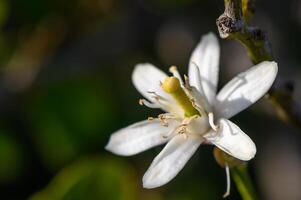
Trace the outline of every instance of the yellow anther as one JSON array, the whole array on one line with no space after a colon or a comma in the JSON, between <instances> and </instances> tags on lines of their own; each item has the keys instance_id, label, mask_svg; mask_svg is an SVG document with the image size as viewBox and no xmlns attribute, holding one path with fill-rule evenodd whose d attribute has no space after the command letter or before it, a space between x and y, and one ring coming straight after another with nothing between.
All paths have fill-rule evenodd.
<instances>
[{"instance_id":1,"label":"yellow anther","mask_svg":"<svg viewBox=\"0 0 301 200\"><path fill-rule=\"evenodd\" d=\"M165 79L161 86L165 92L170 94L177 102L182 108L184 110L185 114L185 116L190 117L190 116L199 115L199 112L193 107L192 103L182 88L180 83L179 79L173 76Z\"/></svg>"},{"instance_id":2,"label":"yellow anther","mask_svg":"<svg viewBox=\"0 0 301 200\"><path fill-rule=\"evenodd\" d=\"M177 71L177 67L173 65L173 66L170 67L169 70L172 74L174 72Z\"/></svg>"}]
</instances>

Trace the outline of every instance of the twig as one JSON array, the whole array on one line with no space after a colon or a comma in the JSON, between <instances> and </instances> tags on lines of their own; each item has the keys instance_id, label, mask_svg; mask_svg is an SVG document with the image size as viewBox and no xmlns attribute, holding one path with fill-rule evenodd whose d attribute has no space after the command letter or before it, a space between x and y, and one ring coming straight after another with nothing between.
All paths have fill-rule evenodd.
<instances>
[{"instance_id":1,"label":"twig","mask_svg":"<svg viewBox=\"0 0 301 200\"><path fill-rule=\"evenodd\" d=\"M269 60L273 60L273 57L270 44L266 33L257 27L253 27L248 25L255 11L255 0L224 0L225 6L225 10L223 14L218 18L216 22L219 32L221 38L226 39L233 39L237 40L242 43L245 47L250 58L255 65L263 61ZM278 117L283 121L301 127L301 111L300 107L297 102L293 98L293 82L280 82L278 77L276 83L272 87L267 96L268 96L273 105L275 106Z\"/></svg>"}]
</instances>

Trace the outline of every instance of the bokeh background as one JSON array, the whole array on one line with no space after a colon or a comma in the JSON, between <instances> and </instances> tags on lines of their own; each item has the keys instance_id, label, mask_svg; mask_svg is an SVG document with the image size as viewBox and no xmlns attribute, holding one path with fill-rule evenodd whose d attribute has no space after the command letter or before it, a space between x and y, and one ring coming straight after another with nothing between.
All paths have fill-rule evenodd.
<instances>
[{"instance_id":1,"label":"bokeh background","mask_svg":"<svg viewBox=\"0 0 301 200\"><path fill-rule=\"evenodd\" d=\"M224 9L223 0L50 0L0 0L0 179L0 199L59 200L63 199L124 200L168 200L221 199L226 187L225 171L216 164L212 154L212 146L203 145L174 180L159 189L147 190L142 188L141 179L153 158L163 147L158 147L135 156L123 158L105 152L104 147L111 133L116 130L132 123L161 113L138 105L139 94L131 84L131 73L135 64L142 62L151 62L167 72L169 66L176 65L182 73L186 72L190 53L202 35L211 31L217 33L215 21ZM301 168L300 131L279 121L272 106L266 101L263 100L232 119L257 143L258 154L249 164L252 177L262 199L279 200L287 199L296 200L301 199ZM276 60L279 64L281 78L295 81L295 98L301 100L301 66L301 0L288 0L282 3L270 0L256 2L257 9L252 23L268 32ZM220 87L236 74L248 68L252 65L243 47L236 41L220 40L221 48L221 62ZM230 199L240 199L233 183Z\"/></svg>"}]
</instances>

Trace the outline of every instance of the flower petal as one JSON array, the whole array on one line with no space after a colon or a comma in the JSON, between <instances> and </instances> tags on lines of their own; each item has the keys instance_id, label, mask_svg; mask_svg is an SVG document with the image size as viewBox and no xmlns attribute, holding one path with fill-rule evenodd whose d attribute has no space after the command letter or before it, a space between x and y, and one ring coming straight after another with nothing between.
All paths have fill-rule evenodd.
<instances>
[{"instance_id":1,"label":"flower petal","mask_svg":"<svg viewBox=\"0 0 301 200\"><path fill-rule=\"evenodd\" d=\"M158 103L154 97L154 93L159 96L163 98L161 103L159 104L163 110L167 112L171 112L175 114L183 116L182 115L184 114L182 110L171 96L165 92L163 90L160 85L160 83L164 81L167 76L164 72L160 70L153 65L148 63L143 63L145 64L137 64L134 69L132 76L132 80L134 85L139 92L146 98L150 101L154 103Z\"/></svg>"},{"instance_id":2,"label":"flower petal","mask_svg":"<svg viewBox=\"0 0 301 200\"><path fill-rule=\"evenodd\" d=\"M250 69L240 74L234 78L227 84L224 86L217 96L215 107L215 113L218 118L230 118L241 111L248 107L255 102L265 94L269 89L274 81L276 77L278 68L277 63L273 62L264 61L259 64L254 66Z\"/></svg>"},{"instance_id":3,"label":"flower petal","mask_svg":"<svg viewBox=\"0 0 301 200\"><path fill-rule=\"evenodd\" d=\"M236 125L232 122L226 119L220 119L219 122L219 128L217 132L216 132L212 130L204 136L207 140L214 144L219 148L234 157L245 161L252 159L255 156L256 152L256 147L253 141Z\"/></svg>"},{"instance_id":4,"label":"flower petal","mask_svg":"<svg viewBox=\"0 0 301 200\"><path fill-rule=\"evenodd\" d=\"M151 165L143 177L143 188L153 188L161 186L165 184L175 177L180 171L195 152L203 140L199 137L193 136L188 136L181 134L179 134L169 141L165 147L161 152L153 161Z\"/></svg>"},{"instance_id":5,"label":"flower petal","mask_svg":"<svg viewBox=\"0 0 301 200\"><path fill-rule=\"evenodd\" d=\"M194 50L190 59L188 73L191 86L195 86L202 94L203 92L206 97L208 102L212 105L211 101L214 102L216 94L216 90L218 82L219 63L220 49L217 38L212 32L202 37L201 41Z\"/></svg>"},{"instance_id":6,"label":"flower petal","mask_svg":"<svg viewBox=\"0 0 301 200\"><path fill-rule=\"evenodd\" d=\"M163 97L169 99L171 99L170 95L164 92L160 85L160 82L163 82L167 77L167 75L162 71L157 68L153 65L148 63L145 63L141 64L137 64L134 69L132 76L132 80L134 85L136 88L144 97L153 102L155 98L152 98L152 94L149 92L154 92Z\"/></svg>"},{"instance_id":7,"label":"flower petal","mask_svg":"<svg viewBox=\"0 0 301 200\"><path fill-rule=\"evenodd\" d=\"M139 122L127 127L120 130L112 134L107 145L106 145L105 149L119 155L127 156L134 155L148 149L166 142L172 137L173 131L176 127L179 122L173 120L169 120L169 126L167 127L162 125L160 121L156 119L151 121L147 120Z\"/></svg>"}]
</instances>

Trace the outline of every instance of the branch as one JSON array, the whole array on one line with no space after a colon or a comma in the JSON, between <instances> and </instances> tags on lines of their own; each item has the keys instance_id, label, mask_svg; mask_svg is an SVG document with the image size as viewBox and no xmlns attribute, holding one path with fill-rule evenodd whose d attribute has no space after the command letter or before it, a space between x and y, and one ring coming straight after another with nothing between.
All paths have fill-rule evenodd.
<instances>
[{"instance_id":1,"label":"branch","mask_svg":"<svg viewBox=\"0 0 301 200\"><path fill-rule=\"evenodd\" d=\"M253 0L242 0L242 10L244 19L246 23L249 23L255 12L255 2L257 1Z\"/></svg>"},{"instance_id":2,"label":"branch","mask_svg":"<svg viewBox=\"0 0 301 200\"><path fill-rule=\"evenodd\" d=\"M244 14L250 17L251 15L249 11L248 6L246 6L246 3L242 6L242 2L239 0L225 0L225 11L216 21L221 38L225 39L227 38L232 39L236 39L239 41L247 48L248 54L254 64L260 63L262 61L268 60L272 60L272 55L270 45L268 41L266 33L262 31L256 27L249 27L244 19ZM245 2L251 2L246 0L243 1ZM243 13L242 7L245 8Z\"/></svg>"},{"instance_id":3,"label":"branch","mask_svg":"<svg viewBox=\"0 0 301 200\"><path fill-rule=\"evenodd\" d=\"M266 33L260 29L256 27L249 26L249 23L255 11L255 0L224 0L225 10L223 14L218 18L216 22L221 39L233 39L237 40L244 45L247 51L248 55L254 64L257 64L263 61L269 60L273 60L273 57L270 44ZM272 87L268 94L269 99L276 109L277 116L283 121L288 123L293 124L301 128L301 110L297 102L293 98L293 91L294 87L292 82L280 82L278 75L276 82Z\"/></svg>"}]
</instances>

